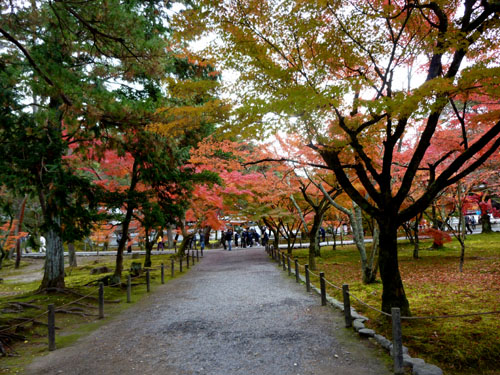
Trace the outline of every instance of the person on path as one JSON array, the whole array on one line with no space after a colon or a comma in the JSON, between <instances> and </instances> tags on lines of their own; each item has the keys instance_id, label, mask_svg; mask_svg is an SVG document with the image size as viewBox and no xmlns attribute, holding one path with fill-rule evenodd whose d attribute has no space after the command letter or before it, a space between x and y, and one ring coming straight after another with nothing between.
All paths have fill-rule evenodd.
<instances>
[{"instance_id":1,"label":"person on path","mask_svg":"<svg viewBox=\"0 0 500 375\"><path fill-rule=\"evenodd\" d=\"M269 236L267 232L267 228L265 228L263 232L263 234L262 245L265 246L268 244L269 240Z\"/></svg>"},{"instance_id":2,"label":"person on path","mask_svg":"<svg viewBox=\"0 0 500 375\"><path fill-rule=\"evenodd\" d=\"M227 244L228 251L231 251L232 249L231 243L233 238L233 233L232 229L229 229L226 233L225 237Z\"/></svg>"},{"instance_id":3,"label":"person on path","mask_svg":"<svg viewBox=\"0 0 500 375\"><path fill-rule=\"evenodd\" d=\"M162 236L159 236L157 244L157 250L159 251L164 249L164 246Z\"/></svg>"},{"instance_id":4,"label":"person on path","mask_svg":"<svg viewBox=\"0 0 500 375\"><path fill-rule=\"evenodd\" d=\"M205 240L203 231L200 230L199 234L200 238L200 250L203 251L205 247Z\"/></svg>"},{"instance_id":5,"label":"person on path","mask_svg":"<svg viewBox=\"0 0 500 375\"><path fill-rule=\"evenodd\" d=\"M247 233L244 229L241 234L241 246L242 248L246 248L247 242Z\"/></svg>"},{"instance_id":6,"label":"person on path","mask_svg":"<svg viewBox=\"0 0 500 375\"><path fill-rule=\"evenodd\" d=\"M247 229L246 231L247 235L247 245L248 247L252 247L253 245L253 235L252 230Z\"/></svg>"},{"instance_id":7,"label":"person on path","mask_svg":"<svg viewBox=\"0 0 500 375\"><path fill-rule=\"evenodd\" d=\"M469 216L465 216L465 219L466 231L470 233L471 234L473 234L473 231L471 227L471 218Z\"/></svg>"},{"instance_id":8,"label":"person on path","mask_svg":"<svg viewBox=\"0 0 500 375\"><path fill-rule=\"evenodd\" d=\"M226 234L223 230L221 233L221 239L220 241L225 251L227 249L226 242Z\"/></svg>"},{"instance_id":9,"label":"person on path","mask_svg":"<svg viewBox=\"0 0 500 375\"><path fill-rule=\"evenodd\" d=\"M238 241L240 236L238 232L236 232L234 233L235 247L238 247Z\"/></svg>"}]
</instances>

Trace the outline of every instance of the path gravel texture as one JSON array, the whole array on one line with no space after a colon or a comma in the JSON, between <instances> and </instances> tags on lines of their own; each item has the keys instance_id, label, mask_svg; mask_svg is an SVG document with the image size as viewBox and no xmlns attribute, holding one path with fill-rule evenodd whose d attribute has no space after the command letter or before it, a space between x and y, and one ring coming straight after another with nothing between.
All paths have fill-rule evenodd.
<instances>
[{"instance_id":1,"label":"path gravel texture","mask_svg":"<svg viewBox=\"0 0 500 375\"><path fill-rule=\"evenodd\" d=\"M367 341L359 338L350 330L343 328L342 314L329 307L321 307L319 296L307 293L303 284L298 284L270 260L262 248L205 251L205 258L186 274L163 285L156 285L150 295L99 329L69 347L57 350L35 360L27 370L27 374L167 374L186 375L199 374L222 375L304 374L317 375L388 375L392 373L381 360L379 351Z\"/></svg>"}]
</instances>

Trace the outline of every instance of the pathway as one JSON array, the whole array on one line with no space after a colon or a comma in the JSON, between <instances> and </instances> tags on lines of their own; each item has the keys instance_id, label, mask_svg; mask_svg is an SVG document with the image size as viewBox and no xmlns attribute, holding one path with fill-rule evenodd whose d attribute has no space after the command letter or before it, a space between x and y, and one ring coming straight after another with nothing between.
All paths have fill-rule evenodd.
<instances>
[{"instance_id":1,"label":"pathway","mask_svg":"<svg viewBox=\"0 0 500 375\"><path fill-rule=\"evenodd\" d=\"M229 251L220 250L206 251L204 259L186 274L163 285L156 285L150 295L108 323L70 347L59 349L35 360L27 370L27 374L141 374L188 375L199 374L222 375L306 374L315 375L390 375L390 371L382 362L369 342L360 339L350 330L343 328L343 316L329 307L321 307L319 296L306 293L304 286L277 269L277 264L270 262L262 247Z\"/></svg>"}]
</instances>

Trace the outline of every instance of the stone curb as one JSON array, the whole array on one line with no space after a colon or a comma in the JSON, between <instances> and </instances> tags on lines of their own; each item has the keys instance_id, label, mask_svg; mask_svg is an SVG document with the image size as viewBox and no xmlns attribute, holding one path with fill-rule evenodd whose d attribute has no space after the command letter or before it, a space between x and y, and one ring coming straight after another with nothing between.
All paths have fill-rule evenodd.
<instances>
[{"instance_id":1,"label":"stone curb","mask_svg":"<svg viewBox=\"0 0 500 375\"><path fill-rule=\"evenodd\" d=\"M392 342L383 336L375 333L374 330L365 328L364 322L369 320L368 318L361 315L351 306L351 315L353 319L352 327L362 337L368 338L372 337L381 347L388 351L392 358ZM412 369L412 375L443 375L443 370L434 365L427 363L422 359L409 356L407 347L403 346L403 365ZM344 311L343 303L330 296L327 293L326 298L328 304L337 309ZM321 290L313 285L311 283L311 290L321 296ZM305 285L305 277L299 273L299 278ZM295 277L295 271L293 268L292 273Z\"/></svg>"}]
</instances>

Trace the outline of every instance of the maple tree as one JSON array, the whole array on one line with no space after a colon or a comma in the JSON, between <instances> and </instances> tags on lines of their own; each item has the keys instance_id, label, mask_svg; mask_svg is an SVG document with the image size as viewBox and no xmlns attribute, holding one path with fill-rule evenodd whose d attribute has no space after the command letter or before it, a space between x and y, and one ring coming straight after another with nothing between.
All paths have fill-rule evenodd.
<instances>
[{"instance_id":1,"label":"maple tree","mask_svg":"<svg viewBox=\"0 0 500 375\"><path fill-rule=\"evenodd\" d=\"M402 207L431 144L437 129L455 126L442 115L463 93L496 99L500 96L498 90L499 68L498 63L500 3L492 1L389 2L287 1L282 4L269 1L242 0L224 3L207 0L199 0L200 8L213 30L220 32L223 43L217 43L226 66L240 72L238 90L242 105L234 131L240 132L239 122L248 134L253 129L274 128L282 124L302 133L305 143L317 151L335 174L338 182L344 190L363 210L377 221L380 229L380 271L383 284L382 309L389 313L392 307L400 307L403 314L411 314L399 271L397 247L397 232L400 225L425 210L441 190L458 181L478 167L495 152L500 144L500 123L497 108L488 108L486 100L478 100L474 115L462 117L459 111L450 111L463 125L465 140L451 152L442 151L436 162L445 166L435 177L428 173L429 183L412 204ZM418 70L423 81L411 84L411 90L399 89L399 76L408 69ZM395 165L394 160L403 139L411 139L411 157L406 165ZM190 32L199 32L203 25L191 19ZM355 187L352 175L360 182L369 199ZM394 183L394 175L402 172L403 178Z\"/></svg>"},{"instance_id":2,"label":"maple tree","mask_svg":"<svg viewBox=\"0 0 500 375\"><path fill-rule=\"evenodd\" d=\"M12 3L3 9L0 36L6 47L2 52L0 64L2 87L9 88L2 97L3 110L2 125L2 154L9 155L2 163L3 184L20 194L27 192L39 196L44 218L43 230L47 239L47 262L41 288L64 287L63 240L74 240L88 234L93 222L102 189L92 182L92 176L77 169L77 174L67 158L71 152L80 153L81 149L69 149L76 142L83 147L91 145L103 152L104 146L124 153L131 150L122 147L127 136L151 135L153 131L169 133L173 152L169 159L172 164L179 155L180 164L168 170L174 174L186 159L191 146L213 130L213 124L224 109L224 104L214 96L218 75L207 62L197 61L186 56L179 41L173 38L168 14L174 2L151 1L145 7L143 2L133 0L129 2L92 0L83 2L68 0ZM31 97L32 113L27 112L23 101L25 94ZM129 186L135 187L137 183L133 172ZM134 198L131 192L126 198L130 204ZM118 265L114 272L122 273ZM147 175L148 169L144 168L142 174ZM147 163L147 154L141 162ZM94 140L103 141L99 146Z\"/></svg>"}]
</instances>

